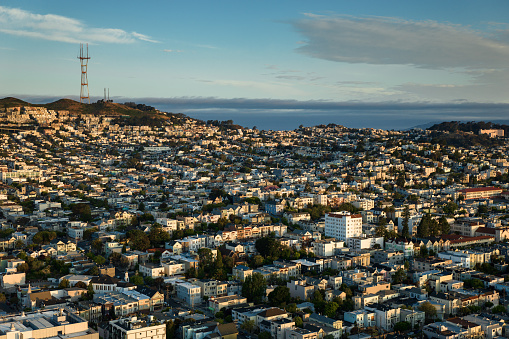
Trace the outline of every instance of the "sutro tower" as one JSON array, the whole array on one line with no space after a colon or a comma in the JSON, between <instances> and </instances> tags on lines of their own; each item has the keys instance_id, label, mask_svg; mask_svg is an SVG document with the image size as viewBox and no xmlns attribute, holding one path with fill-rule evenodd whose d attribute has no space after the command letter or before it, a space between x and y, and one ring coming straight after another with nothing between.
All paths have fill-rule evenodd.
<instances>
[{"instance_id":1,"label":"sutro tower","mask_svg":"<svg viewBox=\"0 0 509 339\"><path fill-rule=\"evenodd\" d=\"M80 103L82 103L84 99L88 99L88 103L90 104L89 90L88 86L87 69L88 61L90 58L88 52L88 43L86 46L86 55L85 57L84 49L84 45L80 43L80 54L78 57L79 61L80 59L81 67L81 82L80 99Z\"/></svg>"}]
</instances>

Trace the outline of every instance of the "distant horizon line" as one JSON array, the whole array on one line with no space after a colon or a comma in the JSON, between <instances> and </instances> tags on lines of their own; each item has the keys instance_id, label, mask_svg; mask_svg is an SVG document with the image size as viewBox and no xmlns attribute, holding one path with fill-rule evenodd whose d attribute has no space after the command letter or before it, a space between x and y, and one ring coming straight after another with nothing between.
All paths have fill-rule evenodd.
<instances>
[{"instance_id":1,"label":"distant horizon line","mask_svg":"<svg viewBox=\"0 0 509 339\"><path fill-rule=\"evenodd\" d=\"M170 97L166 98L110 96L113 101L118 103L131 102L153 106L160 111L171 113L181 113L193 118L203 120L232 120L237 124L245 127L250 126L259 126L263 129L282 130L292 130L301 125L309 124L313 126L331 123L353 128L373 128L389 130L405 130L428 124L449 121L483 121L497 123L501 121L509 121L509 103L489 103L464 101L439 103L422 101L418 102L387 101L373 102L316 100L227 98L207 97ZM79 96L73 95L68 96L18 95L11 94L4 97L14 97L35 104L44 104L53 102L64 98L79 101ZM91 103L104 98L100 96L91 96Z\"/></svg>"}]
</instances>

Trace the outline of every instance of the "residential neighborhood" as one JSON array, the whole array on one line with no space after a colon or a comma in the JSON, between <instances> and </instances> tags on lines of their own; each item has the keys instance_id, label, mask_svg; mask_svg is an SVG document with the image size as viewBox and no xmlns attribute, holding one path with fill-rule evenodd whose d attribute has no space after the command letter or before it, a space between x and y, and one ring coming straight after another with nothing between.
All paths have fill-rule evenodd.
<instances>
[{"instance_id":1,"label":"residential neighborhood","mask_svg":"<svg viewBox=\"0 0 509 339\"><path fill-rule=\"evenodd\" d=\"M304 127L291 131L269 131L237 126L231 121L200 121L178 114L159 112L162 118L145 120L116 115L90 114L28 106L0 107L0 329L9 336L35 336L24 332L41 330L40 338L49 338L65 332L85 339L112 338L200 339L204 338L317 339L363 338L509 338L509 145L502 129L484 125L478 132L462 132L460 144L450 130L416 129L405 131L348 128L335 124Z\"/></svg>"}]
</instances>

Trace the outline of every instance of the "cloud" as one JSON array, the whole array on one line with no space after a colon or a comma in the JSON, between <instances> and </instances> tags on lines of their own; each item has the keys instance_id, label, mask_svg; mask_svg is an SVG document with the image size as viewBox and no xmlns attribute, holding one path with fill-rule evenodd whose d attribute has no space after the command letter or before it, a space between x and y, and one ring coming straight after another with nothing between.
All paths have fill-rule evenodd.
<instances>
[{"instance_id":1,"label":"cloud","mask_svg":"<svg viewBox=\"0 0 509 339\"><path fill-rule=\"evenodd\" d=\"M390 101L378 102L342 101L312 100L295 100L234 98L230 99L226 98L208 97L184 97L162 98L144 97L146 98L126 98L126 101L132 100L152 105L170 106L174 109L209 109L213 108L222 109L237 109L241 110L260 109L285 110L322 110L326 111L347 110L355 110L359 111L366 110L396 110L400 111L413 110L446 110L469 111L480 111L484 110L506 112L509 108L509 103L485 103L471 102L449 103L415 102Z\"/></svg>"},{"instance_id":2,"label":"cloud","mask_svg":"<svg viewBox=\"0 0 509 339\"><path fill-rule=\"evenodd\" d=\"M147 35L135 32L127 32L121 29L111 28L97 28L88 26L79 20L58 15L50 14L37 14L16 8L11 8L0 6L0 32L6 34L31 38L70 43L78 43L82 42L97 43L133 43L140 40L155 43L158 42Z\"/></svg>"},{"instance_id":3,"label":"cloud","mask_svg":"<svg viewBox=\"0 0 509 339\"><path fill-rule=\"evenodd\" d=\"M167 53L180 53L183 51L181 50L177 50L167 49L162 50Z\"/></svg>"},{"instance_id":4,"label":"cloud","mask_svg":"<svg viewBox=\"0 0 509 339\"><path fill-rule=\"evenodd\" d=\"M292 26L307 39L304 45L298 47L297 51L315 58L348 63L386 64L411 65L423 68L435 69L450 68L504 68L509 67L509 30L503 28L484 33L464 26L447 23L440 23L432 20L422 21L405 20L396 18L380 17L327 16L307 14L305 18L291 22Z\"/></svg>"}]
</instances>

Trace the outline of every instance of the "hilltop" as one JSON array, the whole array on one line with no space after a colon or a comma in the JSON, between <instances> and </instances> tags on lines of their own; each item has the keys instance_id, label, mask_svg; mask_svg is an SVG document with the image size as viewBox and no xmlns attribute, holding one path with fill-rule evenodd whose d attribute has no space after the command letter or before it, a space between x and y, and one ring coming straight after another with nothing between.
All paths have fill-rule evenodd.
<instances>
[{"instance_id":1,"label":"hilltop","mask_svg":"<svg viewBox=\"0 0 509 339\"><path fill-rule=\"evenodd\" d=\"M21 106L28 106L32 104L29 104L29 103L19 99L11 97L5 97L7 98L0 99L0 108L7 108Z\"/></svg>"},{"instance_id":2,"label":"hilltop","mask_svg":"<svg viewBox=\"0 0 509 339\"><path fill-rule=\"evenodd\" d=\"M138 105L144 110L133 107L133 103L129 103L130 106L123 104L111 102L98 102L89 104L81 103L71 99L62 99L46 104L32 104L16 98L10 97L0 99L0 108L7 108L19 106L46 107L44 108L57 111L65 110L72 114L89 114L103 116L118 116L118 122L127 121L131 124L141 124L154 125L158 124L162 121L169 120L173 120L178 117L181 118L181 116L159 111L152 107L143 105Z\"/></svg>"}]
</instances>

